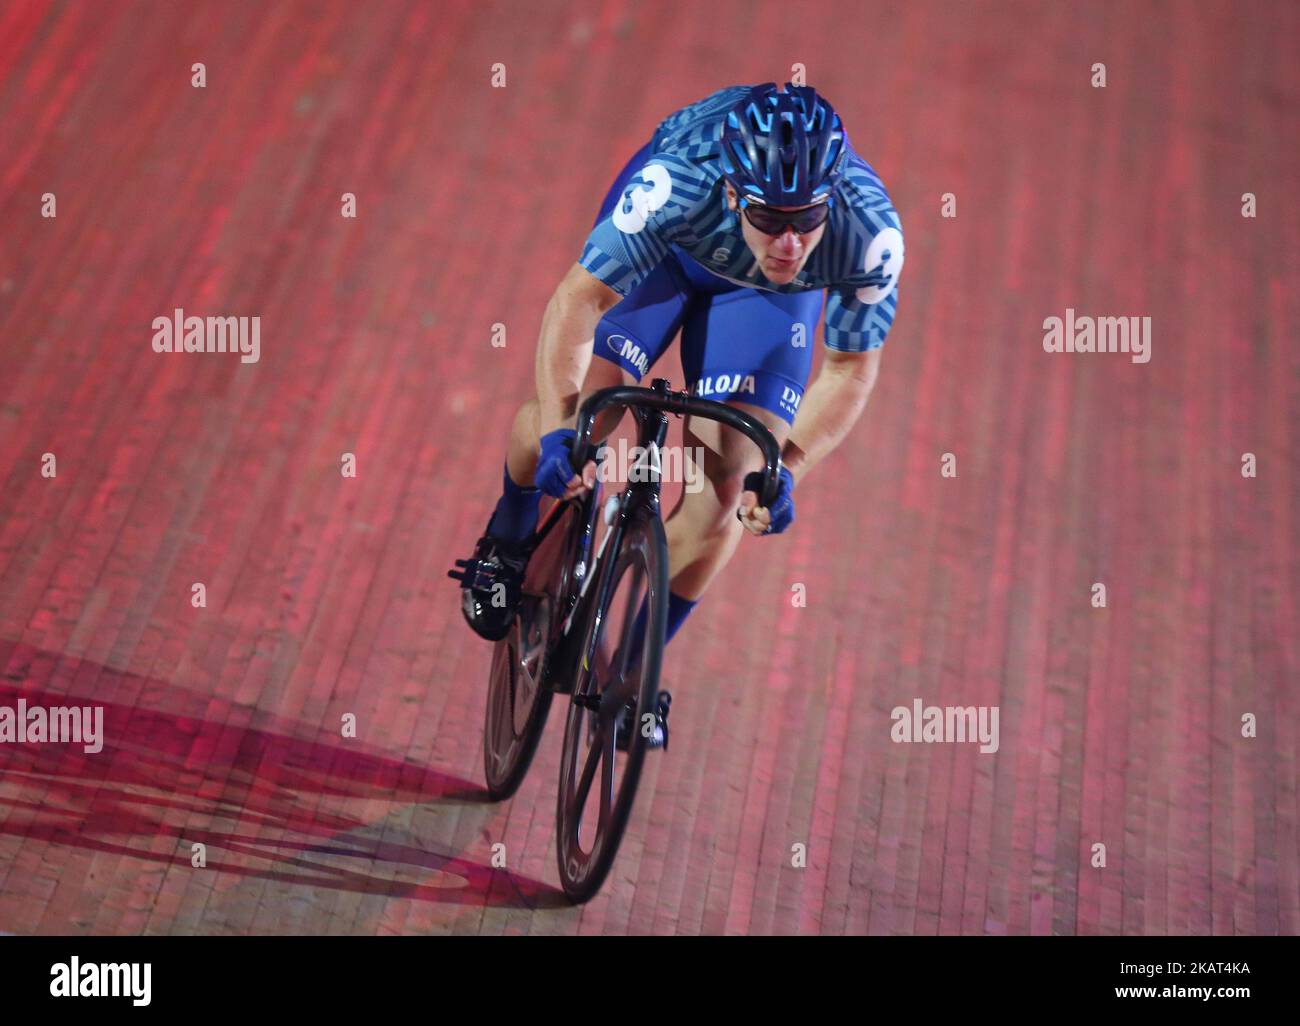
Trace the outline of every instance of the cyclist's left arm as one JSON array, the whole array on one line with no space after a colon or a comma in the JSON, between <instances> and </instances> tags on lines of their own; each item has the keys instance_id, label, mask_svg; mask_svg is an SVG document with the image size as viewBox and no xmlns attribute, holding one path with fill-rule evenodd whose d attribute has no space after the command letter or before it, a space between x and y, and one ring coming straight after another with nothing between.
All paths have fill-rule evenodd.
<instances>
[{"instance_id":1,"label":"cyclist's left arm","mask_svg":"<svg viewBox=\"0 0 1300 1026\"><path fill-rule=\"evenodd\" d=\"M827 348L821 369L801 401L798 414L782 452L782 464L789 468L796 482L811 468L840 444L863 413L878 376L882 349L876 348L859 352L844 352Z\"/></svg>"},{"instance_id":2,"label":"cyclist's left arm","mask_svg":"<svg viewBox=\"0 0 1300 1026\"><path fill-rule=\"evenodd\" d=\"M782 466L789 471L794 483L809 469L836 448L847 435L862 414L878 375L882 349L878 347L867 351L849 352L828 349L820 371L802 398L794 425L781 453ZM757 505L758 497L755 492L747 490L742 494L739 518L750 534L763 535L773 521L773 512ZM773 505L780 511L782 499ZM778 522L777 530L785 529Z\"/></svg>"},{"instance_id":3,"label":"cyclist's left arm","mask_svg":"<svg viewBox=\"0 0 1300 1026\"><path fill-rule=\"evenodd\" d=\"M905 251L897 213L882 199L858 210L852 223L857 235L856 253L860 254L828 293L825 321L825 357L821 370L803 398L782 457L796 480L840 443L863 412L878 375L881 349L893 321L898 299L897 288Z\"/></svg>"},{"instance_id":4,"label":"cyclist's left arm","mask_svg":"<svg viewBox=\"0 0 1300 1026\"><path fill-rule=\"evenodd\" d=\"M825 321L825 358L820 371L801 401L796 419L782 451L782 460L794 483L840 444L862 414L878 376L881 350L897 305L897 284L903 264L904 248L900 220L882 189L869 185L848 190L855 200L843 229L851 235L847 245L839 247L845 261L828 292ZM758 496L747 490L741 500L741 521L754 534L764 533L771 518L768 511L754 506ZM786 512L787 521L793 518L792 506Z\"/></svg>"}]
</instances>

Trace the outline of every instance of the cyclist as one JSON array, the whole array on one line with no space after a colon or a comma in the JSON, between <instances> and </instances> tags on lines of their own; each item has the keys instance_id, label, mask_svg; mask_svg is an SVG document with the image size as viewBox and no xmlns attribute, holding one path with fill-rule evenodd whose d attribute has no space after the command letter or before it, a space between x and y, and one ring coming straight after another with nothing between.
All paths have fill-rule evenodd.
<instances>
[{"instance_id":1,"label":"cyclist","mask_svg":"<svg viewBox=\"0 0 1300 1026\"><path fill-rule=\"evenodd\" d=\"M580 397L607 386L638 383L681 331L682 363L692 392L736 405L764 423L782 445L781 489L770 510L758 506L755 479L745 479L762 461L750 442L713 422L685 423L684 444L704 453L705 488L684 494L667 520L670 584L667 638L672 637L738 545L742 527L753 534L781 533L794 521L794 484L841 442L861 415L876 379L881 347L893 319L904 252L900 222L879 177L852 149L838 114L812 87L770 84L728 87L667 117L616 178L603 203L579 260L560 282L543 315L536 361L537 392L515 414L505 465L503 493L461 579L464 616L478 634L493 641L504 636L512 622L542 493L565 499L593 486L597 467L590 461L575 475L568 452ZM820 374L805 392L825 292L825 354ZM596 439L613 428L612 422L597 426Z\"/></svg>"}]
</instances>

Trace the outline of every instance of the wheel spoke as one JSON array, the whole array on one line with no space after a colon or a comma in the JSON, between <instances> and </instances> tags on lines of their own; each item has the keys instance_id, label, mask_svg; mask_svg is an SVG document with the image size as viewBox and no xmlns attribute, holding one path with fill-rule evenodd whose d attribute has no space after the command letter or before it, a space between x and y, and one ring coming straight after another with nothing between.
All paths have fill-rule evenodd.
<instances>
[{"instance_id":1,"label":"wheel spoke","mask_svg":"<svg viewBox=\"0 0 1300 1026\"><path fill-rule=\"evenodd\" d=\"M597 739L601 744L593 742L586 755L580 776L573 794L573 808L577 822L581 821L581 812L585 807L596 772L600 764L603 744L604 726L602 722L597 725ZM586 711L584 715L595 716L594 711Z\"/></svg>"},{"instance_id":2,"label":"wheel spoke","mask_svg":"<svg viewBox=\"0 0 1300 1026\"><path fill-rule=\"evenodd\" d=\"M514 651L514 665L516 673L511 699L514 732L517 738L525 733L540 687L540 673L549 636L548 620L551 605L544 599L530 601L515 627L518 644Z\"/></svg>"},{"instance_id":3,"label":"wheel spoke","mask_svg":"<svg viewBox=\"0 0 1300 1026\"><path fill-rule=\"evenodd\" d=\"M537 682L526 661L521 659L516 661L514 668L515 670L511 699L513 725L516 734L522 733L525 728L528 716L537 691Z\"/></svg>"},{"instance_id":4,"label":"wheel spoke","mask_svg":"<svg viewBox=\"0 0 1300 1026\"><path fill-rule=\"evenodd\" d=\"M516 687L515 674L513 662L513 652L507 647L504 657L500 661L500 671L504 678L503 685L498 687L494 691L498 726L503 718L509 718L509 713L513 710Z\"/></svg>"},{"instance_id":5,"label":"wheel spoke","mask_svg":"<svg viewBox=\"0 0 1300 1026\"><path fill-rule=\"evenodd\" d=\"M505 765L511 756L515 739L513 719L513 700L514 684L513 675L508 664L505 671L511 678L506 686L493 689L492 742L492 753L497 766Z\"/></svg>"},{"instance_id":6,"label":"wheel spoke","mask_svg":"<svg viewBox=\"0 0 1300 1026\"><path fill-rule=\"evenodd\" d=\"M612 727L612 720L610 728L602 731L601 743L602 784L600 797L599 828L603 832L609 822L614 794L614 776L615 742L616 730Z\"/></svg>"},{"instance_id":7,"label":"wheel spoke","mask_svg":"<svg viewBox=\"0 0 1300 1026\"><path fill-rule=\"evenodd\" d=\"M597 675L600 686L599 691L606 699L601 706L606 709L611 703L608 697L612 697L620 707L627 697L627 666L630 654L630 642L636 617L635 609L639 610L639 599L644 571L639 565L633 567L634 575L624 606L624 615L620 630L620 636L616 645L611 644L607 638L602 638L597 650L601 658L595 670L603 671ZM605 658L608 647L613 649L612 658Z\"/></svg>"},{"instance_id":8,"label":"wheel spoke","mask_svg":"<svg viewBox=\"0 0 1300 1026\"><path fill-rule=\"evenodd\" d=\"M634 569L634 577L628 591L618 651L618 665L616 677L620 686L625 679L630 653L632 637L640 606L638 599L641 593L643 580L643 571L639 563Z\"/></svg>"},{"instance_id":9,"label":"wheel spoke","mask_svg":"<svg viewBox=\"0 0 1300 1026\"><path fill-rule=\"evenodd\" d=\"M498 749L506 754L510 752L517 734L515 719L518 690L517 676L512 665L510 674L508 687L503 689L497 735Z\"/></svg>"},{"instance_id":10,"label":"wheel spoke","mask_svg":"<svg viewBox=\"0 0 1300 1026\"><path fill-rule=\"evenodd\" d=\"M519 658L521 665L528 665L539 661L545 650L547 637L546 632L537 629L536 637L523 642Z\"/></svg>"}]
</instances>

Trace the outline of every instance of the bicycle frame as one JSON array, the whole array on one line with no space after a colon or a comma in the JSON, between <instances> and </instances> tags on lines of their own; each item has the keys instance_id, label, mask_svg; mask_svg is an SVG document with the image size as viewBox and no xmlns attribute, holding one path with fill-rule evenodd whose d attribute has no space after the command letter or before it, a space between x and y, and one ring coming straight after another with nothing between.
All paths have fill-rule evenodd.
<instances>
[{"instance_id":1,"label":"bicycle frame","mask_svg":"<svg viewBox=\"0 0 1300 1026\"><path fill-rule=\"evenodd\" d=\"M661 478L658 454L667 436L668 413L695 415L718 421L752 438L765 457L764 485L760 503L769 506L777 494L780 464L779 449L773 437L762 424L744 412L713 401L696 399L685 393L671 392L667 379L655 379L650 389L628 386L601 389L585 401L579 414L573 459L575 472L580 473L586 457L596 416L606 406L622 405L630 408L637 424L637 443L647 454L648 472L599 504L599 484L581 498L579 519L583 536L580 542L581 585L562 621L561 631L543 673L543 686L557 693L573 694L580 668L588 667L600 630L584 631L588 618L604 608L613 581L614 561L603 558L606 550L618 553L627 522L643 508L659 516ZM609 530L593 560L592 554L598 510L603 508ZM556 522L561 505L557 504L538 536L548 532ZM588 645L581 650L576 638L588 637Z\"/></svg>"},{"instance_id":2,"label":"bicycle frame","mask_svg":"<svg viewBox=\"0 0 1300 1026\"><path fill-rule=\"evenodd\" d=\"M604 558L606 551L618 553L627 522L644 506L658 516L660 495L660 476L657 459L650 461L650 472L637 481L630 481L621 492L609 496L603 504L599 501L599 485L581 499L581 514L578 521L584 534L580 543L581 563L585 568L578 592L562 621L561 631L544 673L543 686L562 694L572 694L578 678L578 669L589 666L600 629L585 630L592 615L599 616L613 582L614 562ZM668 419L663 411L633 406L632 411L638 426L638 444L648 452L658 452L666 438ZM609 529L593 558L597 512L602 509ZM578 639L588 638L588 646L580 646Z\"/></svg>"}]
</instances>

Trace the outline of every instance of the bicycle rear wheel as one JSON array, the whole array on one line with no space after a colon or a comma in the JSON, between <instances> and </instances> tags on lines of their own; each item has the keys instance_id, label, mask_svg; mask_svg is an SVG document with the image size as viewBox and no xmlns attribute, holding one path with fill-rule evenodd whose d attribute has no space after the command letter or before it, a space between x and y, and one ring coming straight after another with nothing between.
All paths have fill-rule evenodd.
<instances>
[{"instance_id":1,"label":"bicycle rear wheel","mask_svg":"<svg viewBox=\"0 0 1300 1026\"><path fill-rule=\"evenodd\" d=\"M567 502L554 514L558 517L528 561L519 610L508 634L495 645L489 683L484 734L484 768L490 798L500 801L513 795L526 775L537 749L554 695L543 684L546 656L568 597L573 561L579 541L579 506Z\"/></svg>"},{"instance_id":2,"label":"bicycle rear wheel","mask_svg":"<svg viewBox=\"0 0 1300 1026\"><path fill-rule=\"evenodd\" d=\"M647 736L641 725L653 724L667 618L668 594L668 552L663 524L657 515L645 508L638 510L626 526L616 554L610 582L586 626L587 638L596 637L591 665L580 668L566 724L562 754L557 811L557 854L562 887L571 900L584 903L598 891L611 867L627 825L645 757ZM619 717L628 715L629 704L635 708L635 720L630 726L627 752L615 748ZM638 647L633 636L638 613L644 606L646 613L643 643Z\"/></svg>"}]
</instances>

